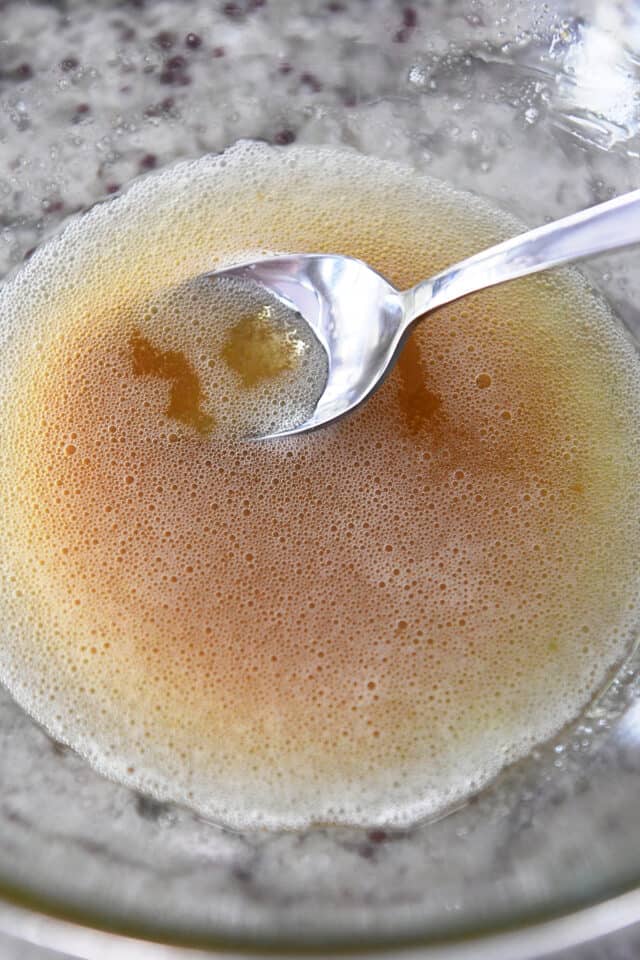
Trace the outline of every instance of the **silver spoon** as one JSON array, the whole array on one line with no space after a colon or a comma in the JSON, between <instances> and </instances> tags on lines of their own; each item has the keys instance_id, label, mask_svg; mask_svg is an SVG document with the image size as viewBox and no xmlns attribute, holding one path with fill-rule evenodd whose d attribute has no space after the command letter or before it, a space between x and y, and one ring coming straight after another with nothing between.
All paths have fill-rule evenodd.
<instances>
[{"instance_id":1,"label":"silver spoon","mask_svg":"<svg viewBox=\"0 0 640 960\"><path fill-rule=\"evenodd\" d=\"M262 439L302 433L335 421L360 405L382 382L391 369L413 324L428 312L475 291L560 265L640 242L640 190L636 190L501 243L463 261L402 293L366 263L348 256L317 254L285 255L240 265L207 275L213 278L234 277L255 282L305 319L328 356L328 375L325 387L311 416L299 425L266 435Z\"/></svg>"}]
</instances>

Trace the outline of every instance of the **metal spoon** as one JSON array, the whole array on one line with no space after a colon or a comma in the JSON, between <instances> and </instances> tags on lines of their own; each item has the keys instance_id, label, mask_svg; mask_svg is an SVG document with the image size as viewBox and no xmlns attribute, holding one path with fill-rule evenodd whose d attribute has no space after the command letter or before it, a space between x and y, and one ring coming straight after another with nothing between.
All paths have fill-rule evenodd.
<instances>
[{"instance_id":1,"label":"metal spoon","mask_svg":"<svg viewBox=\"0 0 640 960\"><path fill-rule=\"evenodd\" d=\"M312 415L300 425L267 435L263 439L302 433L333 422L359 406L382 382L391 369L413 324L432 310L475 291L560 265L640 242L640 189L522 234L463 261L401 293L366 263L348 256L317 254L285 255L240 265L207 275L211 277L235 277L253 281L303 317L328 355L328 379Z\"/></svg>"}]
</instances>

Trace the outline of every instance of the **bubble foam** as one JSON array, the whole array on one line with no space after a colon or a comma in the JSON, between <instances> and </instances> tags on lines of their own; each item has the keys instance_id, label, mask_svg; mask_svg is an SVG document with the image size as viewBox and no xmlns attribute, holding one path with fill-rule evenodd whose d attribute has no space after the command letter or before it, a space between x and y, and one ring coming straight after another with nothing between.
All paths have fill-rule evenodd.
<instances>
[{"instance_id":1,"label":"bubble foam","mask_svg":"<svg viewBox=\"0 0 640 960\"><path fill-rule=\"evenodd\" d=\"M381 390L356 414L316 434L265 444L242 442L226 425L251 422L266 408L272 421L295 390L287 378L243 385L237 368L223 364L228 328L189 291L192 277L255 254L325 250L363 258L402 288L520 229L510 218L479 200L399 166L340 150L241 143L221 156L185 163L133 183L124 195L71 221L0 290L5 342L0 363L1 612L0 676L23 707L108 776L236 827L305 825L314 822L394 824L437 813L471 793L578 714L630 647L638 582L637 466L640 441L640 380L636 355L609 311L574 271L557 272L475 295L429 316L409 340L397 368ZM315 374L304 370L295 403L308 402ZM179 381L190 406L174 402Z\"/></svg>"}]
</instances>

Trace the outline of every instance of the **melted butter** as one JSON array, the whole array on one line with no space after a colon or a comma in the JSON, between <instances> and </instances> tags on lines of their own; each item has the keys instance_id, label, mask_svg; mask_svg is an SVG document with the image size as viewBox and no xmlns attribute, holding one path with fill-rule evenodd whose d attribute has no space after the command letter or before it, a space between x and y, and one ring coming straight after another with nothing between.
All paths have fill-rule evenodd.
<instances>
[{"instance_id":1,"label":"melted butter","mask_svg":"<svg viewBox=\"0 0 640 960\"><path fill-rule=\"evenodd\" d=\"M167 416L194 428L199 434L206 435L210 433L215 423L213 416L205 412L202 406L206 399L202 389L199 377L187 359L184 353L176 350L162 350L153 345L150 340L135 332L130 339L133 376L148 376L157 377L170 383L169 402L165 412Z\"/></svg>"},{"instance_id":2,"label":"melted butter","mask_svg":"<svg viewBox=\"0 0 640 960\"><path fill-rule=\"evenodd\" d=\"M578 714L625 655L635 631L640 560L637 464L640 454L640 376L637 355L578 273L560 272L489 290L437 311L416 329L389 379L357 412L329 428L292 440L253 444L238 438L304 415L322 382L323 368L303 328L291 335L306 344L294 364L288 343L273 344L253 320L264 305L191 278L230 263L289 250L330 250L364 259L401 289L523 228L481 201L402 168L348 152L242 144L223 156L185 164L135 183L128 194L69 223L0 293L0 314L12 334L0 355L0 615L0 677L26 709L106 775L234 826L298 826L312 822L403 823L441 811L471 793ZM267 211L255 199L260 191L271 198Z\"/></svg>"},{"instance_id":3,"label":"melted butter","mask_svg":"<svg viewBox=\"0 0 640 960\"><path fill-rule=\"evenodd\" d=\"M442 400L440 396L429 389L426 383L427 379L427 370L422 358L420 345L415 335L411 335L405 342L397 364L399 380L398 400L408 427L412 433L419 433L434 417L441 408Z\"/></svg>"},{"instance_id":4,"label":"melted butter","mask_svg":"<svg viewBox=\"0 0 640 960\"><path fill-rule=\"evenodd\" d=\"M283 372L293 370L298 366L304 346L284 325L273 323L271 307L263 306L258 312L243 316L229 331L222 352L222 357L228 366L237 373L243 386L247 388L253 387L262 381L279 377Z\"/></svg>"}]
</instances>

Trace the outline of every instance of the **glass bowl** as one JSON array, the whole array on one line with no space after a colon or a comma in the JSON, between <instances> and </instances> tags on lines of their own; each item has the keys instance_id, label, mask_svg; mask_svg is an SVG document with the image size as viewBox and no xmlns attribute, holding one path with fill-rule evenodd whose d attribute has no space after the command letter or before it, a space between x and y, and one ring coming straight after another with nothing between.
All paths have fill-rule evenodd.
<instances>
[{"instance_id":1,"label":"glass bowl","mask_svg":"<svg viewBox=\"0 0 640 960\"><path fill-rule=\"evenodd\" d=\"M397 160L496 201L532 226L640 185L640 7L634 3L588 0L572 3L361 0L240 0L212 5L209 0L21 3L2 0L0 96L0 272L9 273L68 215L114 194L132 178L180 159L219 151L242 137L280 143L343 144L366 153ZM5 929L93 958L179 955L186 946L219 953L381 951L413 946L446 956L524 956L621 926L640 914L640 849L631 841L640 828L640 683L633 653L604 693L575 724L447 817L401 830L317 828L299 832L232 832L102 779L71 751L54 742L0 691L0 923ZM640 253L631 251L585 267L590 280L612 303L632 337L640 328Z\"/></svg>"}]
</instances>

